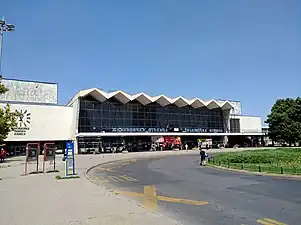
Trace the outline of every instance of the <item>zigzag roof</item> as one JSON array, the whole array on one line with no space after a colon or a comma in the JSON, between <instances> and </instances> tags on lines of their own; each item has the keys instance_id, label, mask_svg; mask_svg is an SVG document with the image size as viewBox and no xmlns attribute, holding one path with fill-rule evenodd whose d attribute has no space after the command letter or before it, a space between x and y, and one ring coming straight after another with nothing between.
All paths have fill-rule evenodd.
<instances>
[{"instance_id":1,"label":"zigzag roof","mask_svg":"<svg viewBox=\"0 0 301 225\"><path fill-rule=\"evenodd\" d=\"M124 104L134 100L138 100L141 104L146 105L155 102L159 104L163 107L167 105L173 104L180 108L188 105L194 108L206 107L209 109L220 108L226 110L232 109L235 107L229 101L211 100L202 100L198 98L191 99L187 99L181 96L174 98L170 98L164 95L154 96L150 96L144 93L140 93L132 95L120 90L112 92L105 92L97 88L92 88L90 89L82 90L78 92L68 104L68 105L72 105L77 98L86 96L90 95L94 97L98 101L102 102L114 97L119 101Z\"/></svg>"}]
</instances>

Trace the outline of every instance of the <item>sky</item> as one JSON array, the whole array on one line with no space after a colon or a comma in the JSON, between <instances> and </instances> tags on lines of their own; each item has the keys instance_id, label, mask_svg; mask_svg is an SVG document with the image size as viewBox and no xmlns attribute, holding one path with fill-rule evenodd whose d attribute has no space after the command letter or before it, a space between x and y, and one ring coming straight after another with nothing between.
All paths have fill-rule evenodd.
<instances>
[{"instance_id":1,"label":"sky","mask_svg":"<svg viewBox=\"0 0 301 225\"><path fill-rule=\"evenodd\" d=\"M9 78L55 82L59 83L59 104L66 104L79 90L96 87L107 91L121 89L131 94L143 92L153 95L165 94L170 97L182 96L188 98L241 100L243 114L262 116L263 122L277 98L301 96L301 1L297 0L144 0L53 0L49 1L31 0L0 0L0 16L4 16L7 23L15 24L16 32L4 33L2 71L4 78Z\"/></svg>"}]
</instances>

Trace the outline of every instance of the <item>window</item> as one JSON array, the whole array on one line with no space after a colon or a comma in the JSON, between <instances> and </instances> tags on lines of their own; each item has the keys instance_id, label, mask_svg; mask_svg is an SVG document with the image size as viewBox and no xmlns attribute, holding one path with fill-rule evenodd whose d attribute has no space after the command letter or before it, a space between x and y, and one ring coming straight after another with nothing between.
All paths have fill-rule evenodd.
<instances>
[{"instance_id":1,"label":"window","mask_svg":"<svg viewBox=\"0 0 301 225\"><path fill-rule=\"evenodd\" d=\"M230 119L230 133L240 133L240 120L238 119Z\"/></svg>"},{"instance_id":2,"label":"window","mask_svg":"<svg viewBox=\"0 0 301 225\"><path fill-rule=\"evenodd\" d=\"M151 103L145 106L137 101L132 101L126 104L122 104L116 98L109 99L104 102L99 102L91 96L87 96L80 99L79 126L79 132L98 132L105 131L107 132L115 128L167 128L172 126L180 129L195 128L200 128L209 130L212 129L219 129L222 133L224 130L222 112L220 108L210 110L205 107L195 109L190 106L179 108L174 105L170 105L163 107L156 103Z\"/></svg>"}]
</instances>

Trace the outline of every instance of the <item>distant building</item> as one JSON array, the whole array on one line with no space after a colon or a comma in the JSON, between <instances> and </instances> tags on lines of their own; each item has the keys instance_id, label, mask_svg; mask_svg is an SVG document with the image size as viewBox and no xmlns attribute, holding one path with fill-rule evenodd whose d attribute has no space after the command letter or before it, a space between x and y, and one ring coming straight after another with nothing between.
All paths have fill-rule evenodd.
<instances>
[{"instance_id":1,"label":"distant building","mask_svg":"<svg viewBox=\"0 0 301 225\"><path fill-rule=\"evenodd\" d=\"M54 142L63 145L64 141L71 139L75 141L75 148L78 153L92 151L102 151L127 145L129 151L139 151L151 148L152 143L157 143L168 140L175 140L179 143L189 143L190 147L195 146L200 138L208 140L208 138L214 143L221 145L228 145L243 144L245 137L262 137L261 118L256 116L246 116L241 114L241 105L240 101L190 99L182 97L172 98L162 95L152 97L145 93L132 95L120 90L107 93L97 88L93 88L79 91L65 106L58 105L58 84L32 81L11 80L7 79L2 81L10 90L7 94L0 96L0 106L4 107L7 102L11 104L12 109L19 111L22 115L18 119L18 125L9 135L6 141L7 145L14 149L19 148L22 153L27 142L37 142L41 143Z\"/></svg>"},{"instance_id":2,"label":"distant building","mask_svg":"<svg viewBox=\"0 0 301 225\"><path fill-rule=\"evenodd\" d=\"M265 145L268 146L272 146L273 144L273 142L271 138L270 140L269 133L269 126L262 126L263 140Z\"/></svg>"},{"instance_id":3,"label":"distant building","mask_svg":"<svg viewBox=\"0 0 301 225\"><path fill-rule=\"evenodd\" d=\"M58 83L51 83L32 81L21 80L11 79L2 79L1 82L3 84L10 90L1 96L0 94L0 101L17 102L21 102L49 104L58 104Z\"/></svg>"}]
</instances>

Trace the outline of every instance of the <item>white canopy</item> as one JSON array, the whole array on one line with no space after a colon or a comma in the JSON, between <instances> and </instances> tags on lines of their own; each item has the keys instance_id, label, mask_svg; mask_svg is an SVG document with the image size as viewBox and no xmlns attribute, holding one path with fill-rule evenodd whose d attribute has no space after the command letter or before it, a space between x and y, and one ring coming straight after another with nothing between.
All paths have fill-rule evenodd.
<instances>
[{"instance_id":1,"label":"white canopy","mask_svg":"<svg viewBox=\"0 0 301 225\"><path fill-rule=\"evenodd\" d=\"M164 95L161 95L152 97L144 93L140 93L133 95L127 93L120 90L108 93L101 90L97 88L93 88L91 89L83 90L77 93L77 95L67 104L70 105L73 103L75 99L86 96L90 95L94 97L98 101L102 102L114 97L119 101L124 104L134 100L138 100L141 104L146 105L155 102L163 107L167 105L173 104L180 108L189 105L195 108L206 107L209 109L221 108L223 110L227 110L235 108L229 101L223 101L211 100L207 101L197 98L190 100L180 96L176 98L170 98Z\"/></svg>"}]
</instances>

